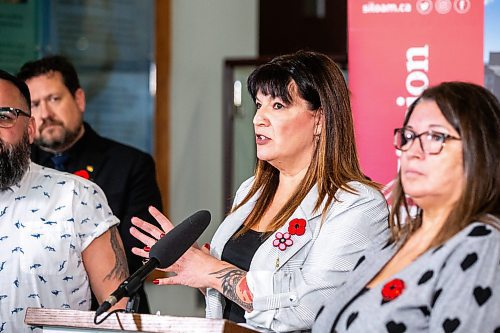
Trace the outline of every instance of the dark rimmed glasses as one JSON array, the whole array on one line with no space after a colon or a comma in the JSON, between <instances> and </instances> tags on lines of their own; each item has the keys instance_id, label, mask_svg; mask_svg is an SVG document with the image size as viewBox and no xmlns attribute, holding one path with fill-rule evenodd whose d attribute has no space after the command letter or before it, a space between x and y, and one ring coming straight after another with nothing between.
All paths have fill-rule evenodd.
<instances>
[{"instance_id":1,"label":"dark rimmed glasses","mask_svg":"<svg viewBox=\"0 0 500 333\"><path fill-rule=\"evenodd\" d=\"M407 151L412 145L416 138L417 140L418 138L422 151L428 154L439 154L442 150L447 140L461 140L461 138L455 137L451 135L444 133L436 131L431 130L418 134L417 134L412 130L408 128L398 128L394 130L394 147L399 150L403 151Z\"/></svg>"},{"instance_id":2,"label":"dark rimmed glasses","mask_svg":"<svg viewBox=\"0 0 500 333\"><path fill-rule=\"evenodd\" d=\"M19 109L11 107L0 107L0 127L3 128L9 128L14 126L17 120L20 115L28 117L31 117L31 114Z\"/></svg>"}]
</instances>

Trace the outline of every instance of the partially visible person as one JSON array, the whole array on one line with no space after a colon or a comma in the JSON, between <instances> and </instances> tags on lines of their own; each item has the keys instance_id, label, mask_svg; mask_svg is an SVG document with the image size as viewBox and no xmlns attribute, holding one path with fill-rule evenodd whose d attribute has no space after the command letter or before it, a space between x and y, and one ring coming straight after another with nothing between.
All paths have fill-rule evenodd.
<instances>
[{"instance_id":1,"label":"partially visible person","mask_svg":"<svg viewBox=\"0 0 500 333\"><path fill-rule=\"evenodd\" d=\"M375 245L367 250L346 283L334 293L319 315L313 327L314 332L500 332L500 137L500 104L493 94L484 88L473 84L460 82L447 82L428 89L410 106L402 127L395 130L395 148L401 151L399 176L394 190L390 216L391 236L385 245ZM417 215L409 214L407 200L412 200L417 207Z\"/></svg>"},{"instance_id":2,"label":"partially visible person","mask_svg":"<svg viewBox=\"0 0 500 333\"><path fill-rule=\"evenodd\" d=\"M151 204L161 209L161 198L156 179L155 165L151 156L136 149L105 138L97 134L82 118L86 107L85 93L80 85L78 76L73 65L63 56L49 56L23 65L17 76L27 83L32 97L31 109L36 122L35 143L32 147L31 160L41 165L76 174L93 181L103 189L113 213L121 220L118 228L124 244L130 272L136 271L142 264L141 259L131 253L131 248L142 245L129 232L132 215L146 219L150 218L146 208ZM138 313L150 313L145 291L141 288L139 292L140 300ZM97 305L94 298L92 309L96 309Z\"/></svg>"},{"instance_id":3,"label":"partially visible person","mask_svg":"<svg viewBox=\"0 0 500 333\"><path fill-rule=\"evenodd\" d=\"M116 227L119 221L112 213L100 188L93 183L79 177L44 168L30 161L30 147L35 135L35 121L31 116L29 91L25 83L4 71L0 70L0 324L3 332L29 332L42 330L27 326L23 323L27 307L86 310L90 308L91 299L90 286L100 303L113 292L128 275L126 259L121 240ZM125 308L124 299L117 307Z\"/></svg>"},{"instance_id":4,"label":"partially visible person","mask_svg":"<svg viewBox=\"0 0 500 333\"><path fill-rule=\"evenodd\" d=\"M286 331L310 329L319 306L330 297L334 290L345 282L363 250L374 240L388 231L386 203L377 186L363 175L358 163L348 91L341 70L329 57L318 53L304 51L276 58L255 70L248 79L248 87L257 109L253 120L258 160L255 175L243 183L237 192L232 211L219 227L212 241L210 251L193 247L167 271L176 272L177 276L156 280L157 284L181 284L206 290L206 317L211 318L223 318L248 325L258 330ZM134 253L147 258L147 251L161 235L172 228L172 224L154 208L150 210L162 226L162 230L136 218L133 222L143 233L133 227L131 232L146 245L146 249L135 249Z\"/></svg>"}]
</instances>

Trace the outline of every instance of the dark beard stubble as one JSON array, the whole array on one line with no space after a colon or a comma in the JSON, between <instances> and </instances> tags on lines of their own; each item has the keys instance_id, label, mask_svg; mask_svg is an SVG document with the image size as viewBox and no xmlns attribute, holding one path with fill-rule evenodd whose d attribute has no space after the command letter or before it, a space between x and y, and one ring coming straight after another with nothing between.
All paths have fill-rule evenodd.
<instances>
[{"instance_id":1,"label":"dark beard stubble","mask_svg":"<svg viewBox=\"0 0 500 333\"><path fill-rule=\"evenodd\" d=\"M40 134L44 128L50 125L56 125L61 126L64 130L63 137L56 139L48 139L41 136L35 139L34 144L40 147L45 150L54 151L64 151L74 143L78 137L82 127L83 127L83 123L75 130L68 129L61 121L54 120L53 118L46 118L40 126Z\"/></svg>"},{"instance_id":2,"label":"dark beard stubble","mask_svg":"<svg viewBox=\"0 0 500 333\"><path fill-rule=\"evenodd\" d=\"M30 149L29 136L26 130L23 136L19 143L13 145L6 143L0 139L0 191L4 191L16 184L19 183L29 167L30 161Z\"/></svg>"}]
</instances>

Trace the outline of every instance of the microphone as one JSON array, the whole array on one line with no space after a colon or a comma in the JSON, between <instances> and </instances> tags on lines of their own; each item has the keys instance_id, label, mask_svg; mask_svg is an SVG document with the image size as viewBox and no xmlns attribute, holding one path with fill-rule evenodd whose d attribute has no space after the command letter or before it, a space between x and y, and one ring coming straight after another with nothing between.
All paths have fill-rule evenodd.
<instances>
[{"instance_id":1,"label":"microphone","mask_svg":"<svg viewBox=\"0 0 500 333\"><path fill-rule=\"evenodd\" d=\"M140 287L147 276L156 268L167 268L177 261L197 240L208 226L211 218L210 213L204 209L195 213L176 226L169 232L152 246L149 255L149 260L119 286L99 307L96 311L95 317L97 317L109 309L124 297L131 297Z\"/></svg>"}]
</instances>

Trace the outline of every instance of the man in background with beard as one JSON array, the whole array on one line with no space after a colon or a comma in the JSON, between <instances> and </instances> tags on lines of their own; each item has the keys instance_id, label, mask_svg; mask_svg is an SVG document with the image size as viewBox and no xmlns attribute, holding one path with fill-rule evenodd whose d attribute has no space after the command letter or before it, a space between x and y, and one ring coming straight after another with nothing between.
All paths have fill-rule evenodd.
<instances>
[{"instance_id":1,"label":"man in background with beard","mask_svg":"<svg viewBox=\"0 0 500 333\"><path fill-rule=\"evenodd\" d=\"M112 293L129 274L122 242L115 226L120 222L112 214L102 190L95 184L80 177L44 168L30 161L30 147L35 135L35 122L31 115L29 90L25 83L4 71L0 70L0 326L4 332L36 332L42 329L26 326L23 321L28 307L40 307L64 309L89 310L91 301L90 286L100 303ZM124 308L125 299L115 307Z\"/></svg>"},{"instance_id":2,"label":"man in background with beard","mask_svg":"<svg viewBox=\"0 0 500 333\"><path fill-rule=\"evenodd\" d=\"M28 85L32 98L31 109L36 122L35 143L32 148L31 160L41 165L77 174L94 182L103 189L113 213L121 220L118 228L124 245L130 272L134 272L142 266L142 259L131 252L132 247L144 247L142 243L130 235L131 218L135 216L157 225L156 221L149 214L148 207L153 206L162 210L160 191L156 179L155 165L151 156L136 149L98 135L83 119L86 103L85 93L81 86L74 66L65 57L54 55L23 64L17 76ZM136 305L139 313L150 313L143 287L138 292L141 301ZM92 308L97 309L94 301Z\"/></svg>"}]
</instances>

